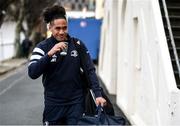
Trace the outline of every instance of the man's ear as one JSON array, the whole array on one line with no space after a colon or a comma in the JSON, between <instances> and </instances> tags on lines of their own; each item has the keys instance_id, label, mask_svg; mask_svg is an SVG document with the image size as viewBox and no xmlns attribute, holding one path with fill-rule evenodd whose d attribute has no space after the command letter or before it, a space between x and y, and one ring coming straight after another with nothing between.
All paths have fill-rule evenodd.
<instances>
[{"instance_id":1,"label":"man's ear","mask_svg":"<svg viewBox=\"0 0 180 126\"><path fill-rule=\"evenodd\" d=\"M53 22L49 22L51 23L48 23L47 27L49 31L50 30L51 31L53 27Z\"/></svg>"},{"instance_id":2,"label":"man's ear","mask_svg":"<svg viewBox=\"0 0 180 126\"><path fill-rule=\"evenodd\" d=\"M52 28L52 24L49 24L48 28L51 32Z\"/></svg>"}]
</instances>

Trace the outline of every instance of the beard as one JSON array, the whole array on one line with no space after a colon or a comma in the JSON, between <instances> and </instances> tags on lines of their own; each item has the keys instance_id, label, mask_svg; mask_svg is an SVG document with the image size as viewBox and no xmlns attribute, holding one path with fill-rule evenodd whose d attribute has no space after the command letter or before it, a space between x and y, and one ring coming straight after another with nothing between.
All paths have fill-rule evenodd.
<instances>
[{"instance_id":1,"label":"beard","mask_svg":"<svg viewBox=\"0 0 180 126\"><path fill-rule=\"evenodd\" d=\"M61 36L57 36L55 37L58 41L62 42L60 41L67 41L67 33L66 35Z\"/></svg>"}]
</instances>

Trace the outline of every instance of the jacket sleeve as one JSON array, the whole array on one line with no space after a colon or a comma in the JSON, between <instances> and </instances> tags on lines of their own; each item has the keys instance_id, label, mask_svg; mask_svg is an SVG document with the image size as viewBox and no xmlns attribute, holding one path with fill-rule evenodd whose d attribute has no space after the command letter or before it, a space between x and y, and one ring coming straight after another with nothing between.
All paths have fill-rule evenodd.
<instances>
[{"instance_id":1,"label":"jacket sleeve","mask_svg":"<svg viewBox=\"0 0 180 126\"><path fill-rule=\"evenodd\" d=\"M85 45L81 42L81 50L84 50L82 51L84 59L82 60L85 60L85 66L86 70L89 83L90 88L92 89L96 97L97 99L97 97L101 97L102 96L101 93L101 89L99 85L99 83L95 70L94 64L91 58L88 50Z\"/></svg>"},{"instance_id":2,"label":"jacket sleeve","mask_svg":"<svg viewBox=\"0 0 180 126\"><path fill-rule=\"evenodd\" d=\"M42 47L39 43L39 45L36 46L38 47L35 47L30 58L29 64L28 67L28 74L30 78L35 79L41 76L50 62L51 58L51 57L48 56L42 48Z\"/></svg>"}]
</instances>

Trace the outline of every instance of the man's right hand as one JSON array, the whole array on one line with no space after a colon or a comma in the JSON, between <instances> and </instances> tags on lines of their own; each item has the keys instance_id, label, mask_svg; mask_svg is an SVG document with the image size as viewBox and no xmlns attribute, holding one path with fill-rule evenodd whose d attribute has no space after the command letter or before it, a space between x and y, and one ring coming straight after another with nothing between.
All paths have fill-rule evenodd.
<instances>
[{"instance_id":1,"label":"man's right hand","mask_svg":"<svg viewBox=\"0 0 180 126\"><path fill-rule=\"evenodd\" d=\"M63 42L58 42L60 43L55 44L53 48L48 52L48 56L50 57L54 55L56 52L60 52L61 50L65 49L67 45Z\"/></svg>"}]
</instances>

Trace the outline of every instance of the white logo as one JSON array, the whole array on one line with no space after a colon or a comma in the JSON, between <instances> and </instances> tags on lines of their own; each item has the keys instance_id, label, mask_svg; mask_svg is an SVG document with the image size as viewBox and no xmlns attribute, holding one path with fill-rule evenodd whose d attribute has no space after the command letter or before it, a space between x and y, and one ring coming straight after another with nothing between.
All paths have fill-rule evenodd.
<instances>
[{"instance_id":1,"label":"white logo","mask_svg":"<svg viewBox=\"0 0 180 126\"><path fill-rule=\"evenodd\" d=\"M52 57L51 63L52 62L56 62L57 56L54 54Z\"/></svg>"},{"instance_id":2,"label":"white logo","mask_svg":"<svg viewBox=\"0 0 180 126\"><path fill-rule=\"evenodd\" d=\"M80 45L80 41L76 41L78 42L76 43Z\"/></svg>"},{"instance_id":3,"label":"white logo","mask_svg":"<svg viewBox=\"0 0 180 126\"><path fill-rule=\"evenodd\" d=\"M74 51L71 51L71 56L76 57L78 56L78 52L76 50L72 50Z\"/></svg>"}]
</instances>

